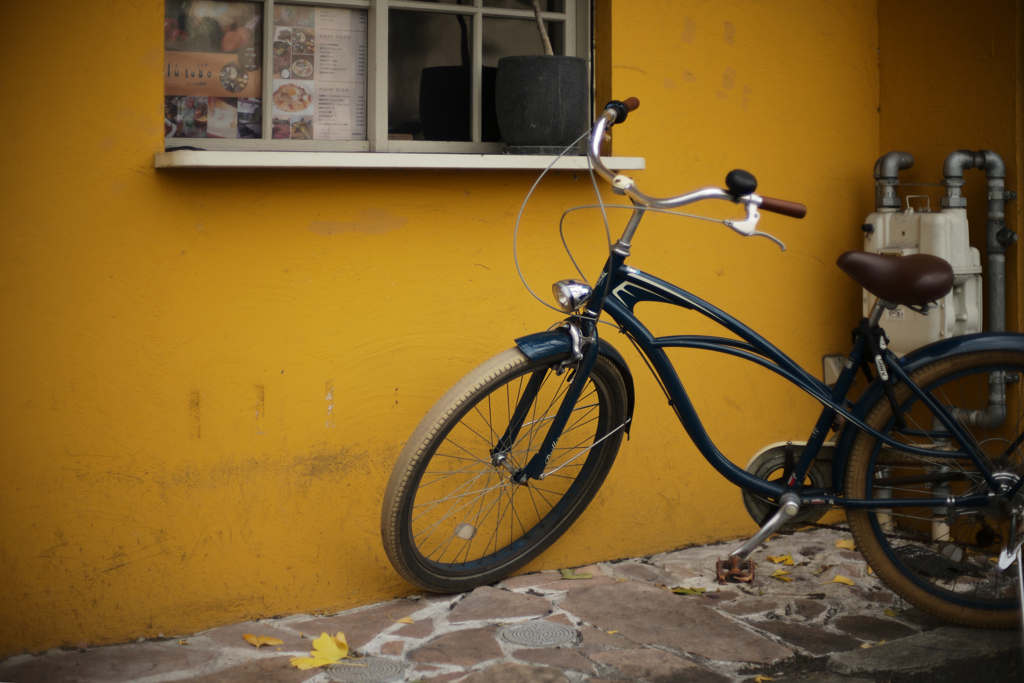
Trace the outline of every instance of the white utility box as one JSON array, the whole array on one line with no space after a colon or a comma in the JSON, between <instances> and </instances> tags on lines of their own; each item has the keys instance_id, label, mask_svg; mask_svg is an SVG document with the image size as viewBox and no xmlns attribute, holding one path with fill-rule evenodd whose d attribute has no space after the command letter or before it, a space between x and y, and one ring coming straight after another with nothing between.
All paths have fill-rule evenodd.
<instances>
[{"instance_id":1,"label":"white utility box","mask_svg":"<svg viewBox=\"0 0 1024 683\"><path fill-rule=\"evenodd\" d=\"M953 290L924 316L903 306L885 312L880 324L890 339L890 347L899 357L929 343L957 335L980 332L982 328L982 289L980 255L978 249L970 247L966 211L962 208L944 208L938 212L905 209L879 209L868 217L863 228L865 232L865 251L898 257L916 253L933 254L951 263L955 276ZM863 313L868 316L876 298L865 290L863 298Z\"/></svg>"}]
</instances>

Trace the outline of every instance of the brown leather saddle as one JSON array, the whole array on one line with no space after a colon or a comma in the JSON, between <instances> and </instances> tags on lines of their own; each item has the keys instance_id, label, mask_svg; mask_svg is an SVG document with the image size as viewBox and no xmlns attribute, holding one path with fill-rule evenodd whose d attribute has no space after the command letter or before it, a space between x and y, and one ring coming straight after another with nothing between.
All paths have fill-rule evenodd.
<instances>
[{"instance_id":1,"label":"brown leather saddle","mask_svg":"<svg viewBox=\"0 0 1024 683\"><path fill-rule=\"evenodd\" d=\"M866 290L880 299L891 303L914 306L924 306L942 298L951 291L954 280L954 273L950 264L942 258L927 254L915 254L904 256L890 256L858 251L847 251L836 260L839 267Z\"/></svg>"}]
</instances>

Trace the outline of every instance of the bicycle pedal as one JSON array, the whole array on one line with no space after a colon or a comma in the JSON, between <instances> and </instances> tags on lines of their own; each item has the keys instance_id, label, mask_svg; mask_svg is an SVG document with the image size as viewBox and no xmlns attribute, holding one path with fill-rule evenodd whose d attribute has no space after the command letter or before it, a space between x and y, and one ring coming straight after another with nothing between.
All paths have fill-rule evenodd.
<instances>
[{"instance_id":1,"label":"bicycle pedal","mask_svg":"<svg viewBox=\"0 0 1024 683\"><path fill-rule=\"evenodd\" d=\"M725 584L731 580L740 583L753 583L755 576L755 563L751 559L743 560L734 556L726 559L719 559L716 563L716 573L719 584Z\"/></svg>"}]
</instances>

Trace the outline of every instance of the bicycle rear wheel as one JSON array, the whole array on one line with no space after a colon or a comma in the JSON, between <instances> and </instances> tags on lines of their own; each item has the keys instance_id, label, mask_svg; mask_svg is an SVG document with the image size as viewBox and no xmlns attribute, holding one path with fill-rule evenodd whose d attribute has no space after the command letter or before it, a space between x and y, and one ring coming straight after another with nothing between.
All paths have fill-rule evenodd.
<instances>
[{"instance_id":1,"label":"bicycle rear wheel","mask_svg":"<svg viewBox=\"0 0 1024 683\"><path fill-rule=\"evenodd\" d=\"M1000 575L995 562L1010 525L1008 512L994 505L982 508L943 508L897 507L889 511L848 511L849 524L858 548L879 577L895 592L918 607L938 617L967 626L1014 629L1021 617L1015 565ZM911 379L946 407L954 409L953 414L986 456L984 464L1003 484L1017 481L1024 473L1024 448L1021 434L1024 417L1021 374L1024 369L1024 352L973 352L936 360L914 372ZM898 451L861 432L851 447L846 477L847 498L927 498L984 494L991 490L979 471L968 459L919 456ZM894 388L908 428L897 429L889 401L883 395L867 415L867 424L901 442L936 450L956 450L960 447L902 382ZM984 411L992 406L990 380L1003 380L1006 391L1006 415L1001 421L974 411Z\"/></svg>"},{"instance_id":2,"label":"bicycle rear wheel","mask_svg":"<svg viewBox=\"0 0 1024 683\"><path fill-rule=\"evenodd\" d=\"M514 470L525 466L537 451L575 373L574 366L560 377L555 373L562 359L532 362L516 347L488 360L448 391L424 418L406 444L393 471L386 490L381 517L382 538L390 562L403 577L419 587L436 592L460 592L498 580L530 561L562 535L589 504L612 466L621 441L627 410L626 388L618 368L605 356L599 356L550 459L544 479L516 485L511 479L513 473L492 459L495 444L503 435L532 377L541 384L508 456Z\"/></svg>"}]
</instances>

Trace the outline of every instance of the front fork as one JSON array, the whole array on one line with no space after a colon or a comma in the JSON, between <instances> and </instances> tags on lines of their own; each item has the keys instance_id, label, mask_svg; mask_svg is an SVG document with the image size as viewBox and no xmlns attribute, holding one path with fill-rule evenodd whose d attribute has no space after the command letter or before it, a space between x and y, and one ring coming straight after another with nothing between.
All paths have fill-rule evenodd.
<instances>
[{"instance_id":1,"label":"front fork","mask_svg":"<svg viewBox=\"0 0 1024 683\"><path fill-rule=\"evenodd\" d=\"M509 459L509 453L518 439L520 431L537 396L550 368L542 368L533 373L518 401L509 425L492 452L492 464L504 467L513 473L512 480L519 484L524 484L530 479L540 479L580 397L598 355L598 348L595 322L585 318L578 321L570 319L562 323L572 340L572 356L558 367L556 374L560 375L569 364L578 363L567 380L568 385L557 411L537 452L523 468L517 470L514 463Z\"/></svg>"}]
</instances>

